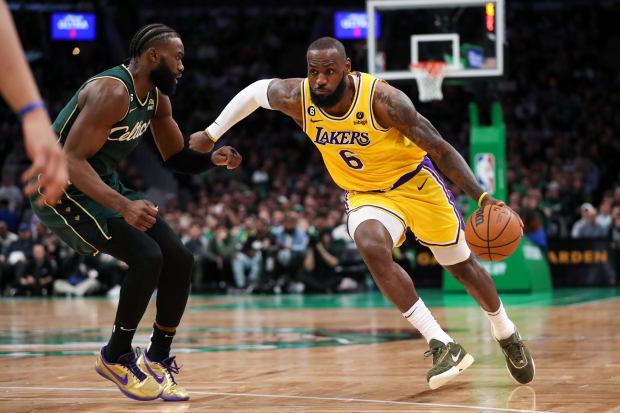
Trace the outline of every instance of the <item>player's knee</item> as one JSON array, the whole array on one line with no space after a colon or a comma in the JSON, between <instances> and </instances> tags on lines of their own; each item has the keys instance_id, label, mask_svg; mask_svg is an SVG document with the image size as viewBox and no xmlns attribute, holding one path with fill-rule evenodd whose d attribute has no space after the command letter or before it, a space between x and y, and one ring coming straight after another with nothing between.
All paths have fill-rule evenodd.
<instances>
[{"instance_id":1,"label":"player's knee","mask_svg":"<svg viewBox=\"0 0 620 413\"><path fill-rule=\"evenodd\" d=\"M140 256L136 259L138 267L150 278L158 279L160 274L163 263L163 255L161 250L158 246L156 247L145 248L145 250L141 252Z\"/></svg>"},{"instance_id":2,"label":"player's knee","mask_svg":"<svg viewBox=\"0 0 620 413\"><path fill-rule=\"evenodd\" d=\"M192 269L195 261L194 256L185 246L181 246L178 251L177 257L179 269L181 270L180 272L187 276L188 281L189 281L191 274Z\"/></svg>"},{"instance_id":3,"label":"player's knee","mask_svg":"<svg viewBox=\"0 0 620 413\"><path fill-rule=\"evenodd\" d=\"M485 276L485 271L483 267L475 260L472 253L470 257L463 261L453 265L449 265L445 266L446 270L458 281L464 284L467 284L476 280L481 276Z\"/></svg>"}]
</instances>

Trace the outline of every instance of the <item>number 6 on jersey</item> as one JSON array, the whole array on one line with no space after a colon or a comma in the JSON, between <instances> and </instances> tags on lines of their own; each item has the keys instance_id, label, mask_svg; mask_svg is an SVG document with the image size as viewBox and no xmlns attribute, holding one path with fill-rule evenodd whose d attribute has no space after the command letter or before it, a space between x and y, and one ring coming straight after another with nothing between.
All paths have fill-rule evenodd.
<instances>
[{"instance_id":1,"label":"number 6 on jersey","mask_svg":"<svg viewBox=\"0 0 620 413\"><path fill-rule=\"evenodd\" d=\"M345 162L351 169L360 170L364 168L364 165L360 159L356 157L354 152L347 150L342 150L338 152L339 154Z\"/></svg>"}]
</instances>

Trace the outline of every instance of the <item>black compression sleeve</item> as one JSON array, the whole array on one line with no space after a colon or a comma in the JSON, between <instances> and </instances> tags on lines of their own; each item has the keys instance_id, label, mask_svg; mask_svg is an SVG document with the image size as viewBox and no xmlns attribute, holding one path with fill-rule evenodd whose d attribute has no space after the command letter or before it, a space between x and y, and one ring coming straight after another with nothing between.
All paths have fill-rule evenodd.
<instances>
[{"instance_id":1,"label":"black compression sleeve","mask_svg":"<svg viewBox=\"0 0 620 413\"><path fill-rule=\"evenodd\" d=\"M168 159L164 163L168 168L177 173L192 175L199 174L208 170L216 166L211 162L211 153L204 154L190 149L188 147L184 147L181 151L175 154Z\"/></svg>"}]
</instances>

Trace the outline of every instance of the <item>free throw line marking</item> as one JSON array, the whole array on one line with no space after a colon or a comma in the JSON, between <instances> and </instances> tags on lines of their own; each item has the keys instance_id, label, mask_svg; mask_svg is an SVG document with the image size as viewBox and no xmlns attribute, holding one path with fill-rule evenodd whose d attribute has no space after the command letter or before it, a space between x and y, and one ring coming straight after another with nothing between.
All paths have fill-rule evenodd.
<instances>
[{"instance_id":1,"label":"free throw line marking","mask_svg":"<svg viewBox=\"0 0 620 413\"><path fill-rule=\"evenodd\" d=\"M308 396L296 396L288 395L266 394L238 393L214 392L194 391L189 394L206 395L247 397L269 398L290 399L316 400L321 401L333 401L365 403L432 407L443 407L491 411L529 413L556 413L548 411L528 410L497 408L483 406L474 406L436 403L408 402L383 400L344 398ZM118 392L118 389L88 388L45 387L7 386L0 386L0 390L25 390L29 391L34 390L61 391L95 391Z\"/></svg>"}]
</instances>

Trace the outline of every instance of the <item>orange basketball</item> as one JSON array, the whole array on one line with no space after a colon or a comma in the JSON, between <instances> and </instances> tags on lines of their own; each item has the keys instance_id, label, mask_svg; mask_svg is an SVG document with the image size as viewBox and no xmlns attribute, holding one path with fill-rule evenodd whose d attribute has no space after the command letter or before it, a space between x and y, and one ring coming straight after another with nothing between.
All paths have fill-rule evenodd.
<instances>
[{"instance_id":1,"label":"orange basketball","mask_svg":"<svg viewBox=\"0 0 620 413\"><path fill-rule=\"evenodd\" d=\"M465 236L467 244L473 253L482 260L491 261L500 261L511 255L518 247L522 234L519 220L515 213L509 208L492 205L488 205L477 210L471 215L467 221L465 229Z\"/></svg>"}]
</instances>

